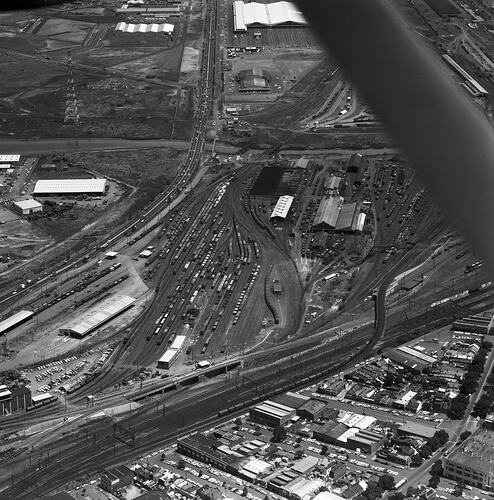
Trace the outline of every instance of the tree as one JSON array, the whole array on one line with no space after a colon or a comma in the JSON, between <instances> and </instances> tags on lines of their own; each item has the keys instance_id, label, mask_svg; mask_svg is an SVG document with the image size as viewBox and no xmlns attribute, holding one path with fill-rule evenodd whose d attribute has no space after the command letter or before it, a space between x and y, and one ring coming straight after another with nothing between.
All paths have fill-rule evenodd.
<instances>
[{"instance_id":1,"label":"tree","mask_svg":"<svg viewBox=\"0 0 494 500\"><path fill-rule=\"evenodd\" d=\"M394 489L395 483L394 477L389 474L384 474L379 477L378 483L379 487L386 491Z\"/></svg>"},{"instance_id":2,"label":"tree","mask_svg":"<svg viewBox=\"0 0 494 500\"><path fill-rule=\"evenodd\" d=\"M430 457L433 451L428 445L425 445L420 448L419 453L420 456L425 459L426 458Z\"/></svg>"},{"instance_id":3,"label":"tree","mask_svg":"<svg viewBox=\"0 0 494 500\"><path fill-rule=\"evenodd\" d=\"M240 417L236 417L238 418L235 418L234 423L237 428L240 428L242 426L243 422L241 418Z\"/></svg>"},{"instance_id":4,"label":"tree","mask_svg":"<svg viewBox=\"0 0 494 500\"><path fill-rule=\"evenodd\" d=\"M294 455L295 460L296 459L300 459L303 458L304 454L304 450L305 451L303 447L299 447L301 448L297 449Z\"/></svg>"},{"instance_id":5,"label":"tree","mask_svg":"<svg viewBox=\"0 0 494 500\"><path fill-rule=\"evenodd\" d=\"M278 425L273 428L273 440L276 442L281 442L285 440L287 436L287 432L284 426Z\"/></svg>"},{"instance_id":6,"label":"tree","mask_svg":"<svg viewBox=\"0 0 494 500\"><path fill-rule=\"evenodd\" d=\"M414 467L419 467L423 462L423 458L418 454L416 454L411 457L411 466Z\"/></svg>"},{"instance_id":7,"label":"tree","mask_svg":"<svg viewBox=\"0 0 494 500\"><path fill-rule=\"evenodd\" d=\"M458 481L454 489L453 494L455 496L461 497L463 493L464 487L465 489L465 484L463 480L459 480L461 481Z\"/></svg>"},{"instance_id":8,"label":"tree","mask_svg":"<svg viewBox=\"0 0 494 500\"><path fill-rule=\"evenodd\" d=\"M247 486L244 486L242 493L242 496L246 497L248 495L249 491Z\"/></svg>"},{"instance_id":9,"label":"tree","mask_svg":"<svg viewBox=\"0 0 494 500\"><path fill-rule=\"evenodd\" d=\"M374 481L370 481L368 484L367 490L365 492L365 497L369 500L374 500L381 497L381 496L383 492L382 488Z\"/></svg>"},{"instance_id":10,"label":"tree","mask_svg":"<svg viewBox=\"0 0 494 500\"><path fill-rule=\"evenodd\" d=\"M467 439L471 434L471 432L467 430L467 431L462 432L459 437L459 441L463 441Z\"/></svg>"},{"instance_id":11,"label":"tree","mask_svg":"<svg viewBox=\"0 0 494 500\"><path fill-rule=\"evenodd\" d=\"M431 475L430 480L429 478L428 486L432 487L433 488L437 488L437 485L438 487L440 481L440 477L437 475Z\"/></svg>"},{"instance_id":12,"label":"tree","mask_svg":"<svg viewBox=\"0 0 494 500\"><path fill-rule=\"evenodd\" d=\"M397 492L392 494L387 498L390 500L403 500L405 499L405 495L404 494L400 492Z\"/></svg>"},{"instance_id":13,"label":"tree","mask_svg":"<svg viewBox=\"0 0 494 500\"><path fill-rule=\"evenodd\" d=\"M182 470L185 469L185 463L183 459L180 459L177 463L177 468Z\"/></svg>"},{"instance_id":14,"label":"tree","mask_svg":"<svg viewBox=\"0 0 494 500\"><path fill-rule=\"evenodd\" d=\"M327 445L323 445L321 448L321 453L322 455L326 455L327 454L329 450L328 451L328 447Z\"/></svg>"},{"instance_id":15,"label":"tree","mask_svg":"<svg viewBox=\"0 0 494 500\"><path fill-rule=\"evenodd\" d=\"M443 475L443 468L441 460L436 460L432 466L430 471L431 475L436 475L440 477Z\"/></svg>"},{"instance_id":16,"label":"tree","mask_svg":"<svg viewBox=\"0 0 494 500\"><path fill-rule=\"evenodd\" d=\"M257 424L254 428L254 434L256 435L260 435L261 433L261 427L258 425Z\"/></svg>"},{"instance_id":17,"label":"tree","mask_svg":"<svg viewBox=\"0 0 494 500\"><path fill-rule=\"evenodd\" d=\"M441 446L444 446L449 440L449 434L443 429L441 429L434 434L435 437L437 437L441 444Z\"/></svg>"}]
</instances>

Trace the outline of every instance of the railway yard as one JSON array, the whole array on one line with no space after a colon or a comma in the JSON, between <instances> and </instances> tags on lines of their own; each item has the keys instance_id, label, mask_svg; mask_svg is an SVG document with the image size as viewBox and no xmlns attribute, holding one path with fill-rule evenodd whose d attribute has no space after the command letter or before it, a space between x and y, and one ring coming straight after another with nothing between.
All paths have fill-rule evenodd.
<instances>
[{"instance_id":1,"label":"railway yard","mask_svg":"<svg viewBox=\"0 0 494 500\"><path fill-rule=\"evenodd\" d=\"M175 20L178 34L159 43L159 34L113 32L114 21L141 19L113 5L97 10L69 11L53 10L44 18L25 20L24 44L43 37L43 65L56 66L60 80L65 78L66 43L71 43L75 79L89 79L77 89L88 129L99 132L109 119L99 108L112 85L119 96L106 110L120 127L140 127L143 117L130 126L121 99L135 106L138 94L147 93L144 112L153 114L152 136L164 130L164 144L141 153L153 163L140 172L140 182L151 185L149 199L142 195L135 213L107 220L107 227L89 224L57 246L45 233L36 247L23 247L22 261L7 264L9 239L34 237L35 217L14 214L12 204L22 190L40 178L34 166L52 157L21 152L20 168L4 177L16 188L4 193L0 228L5 224L3 282L0 292L0 384L9 379L18 390L29 390L29 401L15 414L0 400L0 498L33 499L79 479L96 477L102 469L171 445L180 437L221 423L278 394L309 386L431 332L443 331L455 321L494 310L494 290L483 266L445 219L405 158L396 149L382 149L383 128L331 58L325 57L308 27L256 28L234 33L231 1L205 0L199 5L185 5ZM130 207L137 188L132 185L132 170L138 168L139 149L117 155L106 173L104 162L113 152L111 143L98 158L97 173L112 186L120 184L121 209ZM41 97L38 89L12 99L13 108L24 104L35 119L49 102ZM67 150L62 164L46 176L57 177L70 163L95 161L91 155ZM177 136L191 138L185 153L165 149L177 126ZM166 125L153 121L158 101L165 101ZM188 69L180 58L188 59L200 44L203 56ZM314 146L327 137L330 144L351 144L349 151ZM27 120L24 116L10 125L2 122L0 133L8 133ZM226 155L215 150L216 141L228 145L239 154ZM95 206L109 208L106 190L95 198ZM0 57L11 57L12 47L4 40L0 45ZM49 136L61 127L55 106ZM73 31L73 40L57 39L64 26ZM54 212L63 208L55 196L48 204ZM90 205L93 196L83 195L75 203ZM134 84L122 88L126 71ZM97 174L80 166L85 178ZM52 100L61 89L49 88ZM311 143L303 152L296 149L307 141ZM129 136L110 130L109 136ZM267 88L249 88L252 82ZM485 95L476 104L485 107ZM97 100L89 106L94 89Z\"/></svg>"}]
</instances>

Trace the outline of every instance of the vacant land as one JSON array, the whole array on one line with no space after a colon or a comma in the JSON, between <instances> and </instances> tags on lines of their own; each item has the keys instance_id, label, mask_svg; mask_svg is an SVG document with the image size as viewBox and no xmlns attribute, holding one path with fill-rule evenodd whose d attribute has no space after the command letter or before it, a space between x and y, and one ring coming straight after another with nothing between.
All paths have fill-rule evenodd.
<instances>
[{"instance_id":1,"label":"vacant land","mask_svg":"<svg viewBox=\"0 0 494 500\"><path fill-rule=\"evenodd\" d=\"M132 214L143 207L163 190L175 177L185 156L185 152L167 148L156 148L156 149L113 152L81 153L68 154L64 155L64 159L75 167L84 168L115 179L137 188L133 197L127 201L125 214Z\"/></svg>"}]
</instances>

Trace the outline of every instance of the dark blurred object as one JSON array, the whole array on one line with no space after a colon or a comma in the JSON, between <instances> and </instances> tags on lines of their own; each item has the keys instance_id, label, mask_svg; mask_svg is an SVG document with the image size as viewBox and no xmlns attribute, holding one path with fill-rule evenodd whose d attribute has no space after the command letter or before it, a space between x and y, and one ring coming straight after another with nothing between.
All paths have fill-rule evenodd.
<instances>
[{"instance_id":1,"label":"dark blurred object","mask_svg":"<svg viewBox=\"0 0 494 500\"><path fill-rule=\"evenodd\" d=\"M417 38L392 9L392 1L376 0L297 0L298 5L311 25L349 78L355 83L365 100L378 115L445 212L448 222L461 231L477 256L483 260L494 279L494 133L492 127L450 75L439 55L418 42Z\"/></svg>"},{"instance_id":2,"label":"dark blurred object","mask_svg":"<svg viewBox=\"0 0 494 500\"><path fill-rule=\"evenodd\" d=\"M25 9L32 9L36 8L52 6L61 4L68 3L67 0L14 0L10 1L6 0L0 0L0 11L11 11Z\"/></svg>"}]
</instances>

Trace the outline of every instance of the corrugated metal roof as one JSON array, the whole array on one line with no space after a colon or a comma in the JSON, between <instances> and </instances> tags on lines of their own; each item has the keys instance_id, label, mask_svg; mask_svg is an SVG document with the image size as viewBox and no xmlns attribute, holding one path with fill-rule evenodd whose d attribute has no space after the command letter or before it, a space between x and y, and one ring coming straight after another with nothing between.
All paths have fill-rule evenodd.
<instances>
[{"instance_id":1,"label":"corrugated metal roof","mask_svg":"<svg viewBox=\"0 0 494 500\"><path fill-rule=\"evenodd\" d=\"M33 199L30 199L26 200L22 200L14 203L16 206L23 210L28 210L42 207L42 204L37 201Z\"/></svg>"},{"instance_id":2,"label":"corrugated metal roof","mask_svg":"<svg viewBox=\"0 0 494 500\"><path fill-rule=\"evenodd\" d=\"M185 335L177 335L170 347L172 349L174 349L179 350L182 346L185 341L186 337Z\"/></svg>"},{"instance_id":3,"label":"corrugated metal roof","mask_svg":"<svg viewBox=\"0 0 494 500\"><path fill-rule=\"evenodd\" d=\"M102 302L95 307L86 312L83 316L69 323L60 329L61 332L75 333L82 336L87 334L91 331L118 314L134 303L136 299L132 297L124 295L116 295Z\"/></svg>"},{"instance_id":4,"label":"corrugated metal roof","mask_svg":"<svg viewBox=\"0 0 494 500\"><path fill-rule=\"evenodd\" d=\"M16 154L8 155L10 154L6 154L4 155L0 155L0 162L18 162L20 159L20 155Z\"/></svg>"},{"instance_id":5,"label":"corrugated metal roof","mask_svg":"<svg viewBox=\"0 0 494 500\"><path fill-rule=\"evenodd\" d=\"M338 216L336 227L337 230L354 230L356 223L356 218L357 202L352 202L350 203L346 203L342 205L341 210Z\"/></svg>"},{"instance_id":6,"label":"corrugated metal roof","mask_svg":"<svg viewBox=\"0 0 494 500\"><path fill-rule=\"evenodd\" d=\"M172 349L170 348L162 355L158 362L158 363L163 362L169 362L177 355L177 351L176 349Z\"/></svg>"},{"instance_id":7,"label":"corrugated metal roof","mask_svg":"<svg viewBox=\"0 0 494 500\"><path fill-rule=\"evenodd\" d=\"M321 202L319 206L314 220L313 225L314 226L324 223L331 227L335 227L337 222L338 217L343 199L339 196L333 196L328 198L324 198Z\"/></svg>"},{"instance_id":8,"label":"corrugated metal roof","mask_svg":"<svg viewBox=\"0 0 494 500\"><path fill-rule=\"evenodd\" d=\"M135 32L146 33L152 32L157 33L165 33L169 34L174 32L174 25L167 23L156 24L156 23L149 24L139 23L141 24L136 24L120 22L116 25L115 30L124 32L137 33Z\"/></svg>"},{"instance_id":9,"label":"corrugated metal roof","mask_svg":"<svg viewBox=\"0 0 494 500\"><path fill-rule=\"evenodd\" d=\"M0 323L0 335L11 328L20 323L26 319L32 317L34 313L32 311L22 310L8 318Z\"/></svg>"},{"instance_id":10,"label":"corrugated metal roof","mask_svg":"<svg viewBox=\"0 0 494 500\"><path fill-rule=\"evenodd\" d=\"M37 181L32 195L41 194L53 194L76 193L105 193L106 179L93 178L91 179L64 179L42 180Z\"/></svg>"},{"instance_id":11,"label":"corrugated metal roof","mask_svg":"<svg viewBox=\"0 0 494 500\"><path fill-rule=\"evenodd\" d=\"M268 4L263 4L255 2L246 3L238 0L233 3L234 15L234 27L235 31L245 31L247 27L254 24L268 26L274 26L287 23L299 24L303 25L307 24L305 19L299 10L293 3L285 1L276 2Z\"/></svg>"},{"instance_id":12,"label":"corrugated metal roof","mask_svg":"<svg viewBox=\"0 0 494 500\"><path fill-rule=\"evenodd\" d=\"M285 219L291 206L294 198L293 196L285 195L279 198L273 211L270 218L280 217Z\"/></svg>"}]
</instances>

